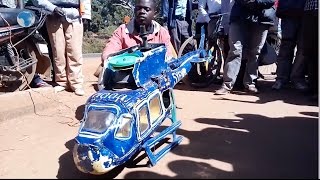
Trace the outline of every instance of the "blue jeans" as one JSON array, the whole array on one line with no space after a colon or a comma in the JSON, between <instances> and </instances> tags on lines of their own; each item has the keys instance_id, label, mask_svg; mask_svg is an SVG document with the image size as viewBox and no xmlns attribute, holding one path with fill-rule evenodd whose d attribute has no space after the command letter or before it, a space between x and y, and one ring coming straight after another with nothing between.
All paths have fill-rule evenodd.
<instances>
[{"instance_id":1,"label":"blue jeans","mask_svg":"<svg viewBox=\"0 0 320 180\"><path fill-rule=\"evenodd\" d=\"M291 81L294 83L305 82L305 69L306 67L304 57L302 53L302 47L303 49L302 42L302 19L298 18L282 18L281 21L282 38L279 53L277 59L277 69L276 73L277 75L276 80L285 83ZM295 48L297 48L296 54L294 57Z\"/></svg>"},{"instance_id":2,"label":"blue jeans","mask_svg":"<svg viewBox=\"0 0 320 180\"><path fill-rule=\"evenodd\" d=\"M223 81L224 79L223 87L230 90L232 89L238 75L241 64L241 59L247 59L245 74L243 79L243 83L246 89L251 85L255 85L255 81L258 77L258 58L262 48L265 42L270 25L261 24L248 22L231 22L229 30L229 43L230 49L226 60L224 64L224 70Z\"/></svg>"}]
</instances>

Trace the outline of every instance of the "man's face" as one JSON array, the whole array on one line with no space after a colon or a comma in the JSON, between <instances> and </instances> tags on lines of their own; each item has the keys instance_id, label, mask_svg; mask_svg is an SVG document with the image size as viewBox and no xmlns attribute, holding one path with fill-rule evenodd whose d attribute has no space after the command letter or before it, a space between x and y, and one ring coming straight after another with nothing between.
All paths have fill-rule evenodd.
<instances>
[{"instance_id":1,"label":"man's face","mask_svg":"<svg viewBox=\"0 0 320 180\"><path fill-rule=\"evenodd\" d=\"M138 0L137 2L136 0L135 10L134 8L136 23L138 23L138 25L150 25L152 20L154 19L154 8L152 3L151 1L153 0Z\"/></svg>"}]
</instances>

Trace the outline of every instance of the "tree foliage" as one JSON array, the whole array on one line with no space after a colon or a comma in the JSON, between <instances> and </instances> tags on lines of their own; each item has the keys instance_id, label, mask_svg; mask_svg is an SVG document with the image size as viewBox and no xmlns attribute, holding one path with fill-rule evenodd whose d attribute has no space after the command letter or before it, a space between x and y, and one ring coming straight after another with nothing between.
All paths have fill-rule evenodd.
<instances>
[{"instance_id":1,"label":"tree foliage","mask_svg":"<svg viewBox=\"0 0 320 180\"><path fill-rule=\"evenodd\" d=\"M94 44L95 39L105 39L111 36L113 32L119 25L123 23L124 16L134 17L133 9L134 11L134 0L92 0L92 17L88 31L85 36L84 41L85 44L83 52L91 53L92 51L100 53L102 49L103 43ZM156 4L156 11L155 20L158 20L160 10L161 0L155 0ZM90 37L92 39L89 41Z\"/></svg>"},{"instance_id":2,"label":"tree foliage","mask_svg":"<svg viewBox=\"0 0 320 180\"><path fill-rule=\"evenodd\" d=\"M91 31L95 33L103 31L104 33L103 29L105 29L109 26L117 26L123 23L123 18L126 16L132 17L134 16L133 12L134 6L134 0L93 0L92 3L92 19L89 31ZM155 18L159 17L160 8L161 0L156 0L156 16Z\"/></svg>"}]
</instances>

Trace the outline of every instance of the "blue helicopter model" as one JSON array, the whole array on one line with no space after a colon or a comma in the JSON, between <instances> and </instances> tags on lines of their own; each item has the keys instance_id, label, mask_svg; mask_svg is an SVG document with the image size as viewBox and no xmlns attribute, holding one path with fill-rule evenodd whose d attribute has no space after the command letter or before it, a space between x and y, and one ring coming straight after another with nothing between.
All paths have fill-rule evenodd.
<instances>
[{"instance_id":1,"label":"blue helicopter model","mask_svg":"<svg viewBox=\"0 0 320 180\"><path fill-rule=\"evenodd\" d=\"M76 167L83 172L98 175L106 173L116 167L125 163L133 157L138 152L145 151L149 160L151 166L153 166L168 152L182 141L182 137L175 134L182 122L177 120L176 107L174 99L173 88L188 72L191 68L191 62L202 61L206 56L206 51L201 48L195 51L190 52L179 58L166 59L166 48L164 44L150 44L146 43L146 37L142 33L141 37L143 41L142 45L125 49L110 56L104 64L105 67L99 80L99 91L89 97L85 105L83 120L80 126L78 134L75 139L76 142L73 151L73 156ZM151 150L162 140L165 139L168 135L172 135L172 142L164 147L156 153ZM155 132L166 119L171 120L171 125L154 136ZM199 47L203 47L204 33L202 33L201 42Z\"/></svg>"}]
</instances>

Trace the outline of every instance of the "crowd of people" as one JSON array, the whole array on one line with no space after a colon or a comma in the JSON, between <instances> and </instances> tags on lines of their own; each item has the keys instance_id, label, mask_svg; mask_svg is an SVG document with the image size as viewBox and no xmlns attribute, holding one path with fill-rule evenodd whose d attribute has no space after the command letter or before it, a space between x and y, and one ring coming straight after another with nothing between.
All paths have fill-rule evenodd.
<instances>
[{"instance_id":1,"label":"crowd of people","mask_svg":"<svg viewBox=\"0 0 320 180\"><path fill-rule=\"evenodd\" d=\"M269 30L275 26L279 26L281 31L281 44L277 59L276 80L271 89L279 90L290 85L299 91L306 92L314 99L318 99L318 0L199 0L196 4L191 0L161 0L161 22L154 21L156 4L153 0L135 0L134 17L118 27L107 41L105 47L102 51L102 62L106 60L109 55L123 49L143 43L140 36L140 25L145 25L147 33L147 41L155 43L164 43L167 48L167 57L175 57L183 42L193 35L192 25L193 21L192 10L199 9L195 22L195 34L200 34L200 27L204 26L206 37L209 38L216 26L217 18L211 15L225 14L219 28L224 41L224 51L223 82L220 88L216 91L214 95L224 95L233 91L240 69L241 64L245 63L243 76L241 80L244 90L250 93L259 93L259 88L257 84L258 74L258 59L267 37ZM52 55L54 70L54 84L56 91L62 91L68 89L81 96L85 94L83 86L84 80L82 71L83 65L82 49L83 27L83 17L77 8L58 7L48 0L31 0L35 5L46 9L53 13L46 19L46 26L52 51ZM39 87L48 85L38 78L37 83Z\"/></svg>"},{"instance_id":2,"label":"crowd of people","mask_svg":"<svg viewBox=\"0 0 320 180\"><path fill-rule=\"evenodd\" d=\"M318 0L297 0L297 1L285 0L199 0L197 4L198 14L196 18L196 23L195 34L200 34L200 27L204 26L206 31L206 36L209 40L217 23L217 16L211 15L225 14L222 23L219 28L223 37L224 51L223 82L221 86L215 93L215 95L224 95L231 92L235 87L237 81L241 81L243 89L250 93L259 93L258 83L259 73L258 68L259 64L258 60L262 49L266 43L267 36L271 29L276 29L280 31L281 43L279 52L276 58L276 80L272 87L275 90L279 90L285 87L292 87L304 93L310 94L312 99L318 100L318 54L315 49L318 48L318 34L313 32L318 32ZM192 0L167 0L162 2L162 14L164 25L168 30L171 37L171 42L174 46L176 51L179 51L179 46L189 37L193 35L191 30L192 24L191 16L192 4ZM239 75L240 68L243 68L244 75Z\"/></svg>"}]
</instances>

